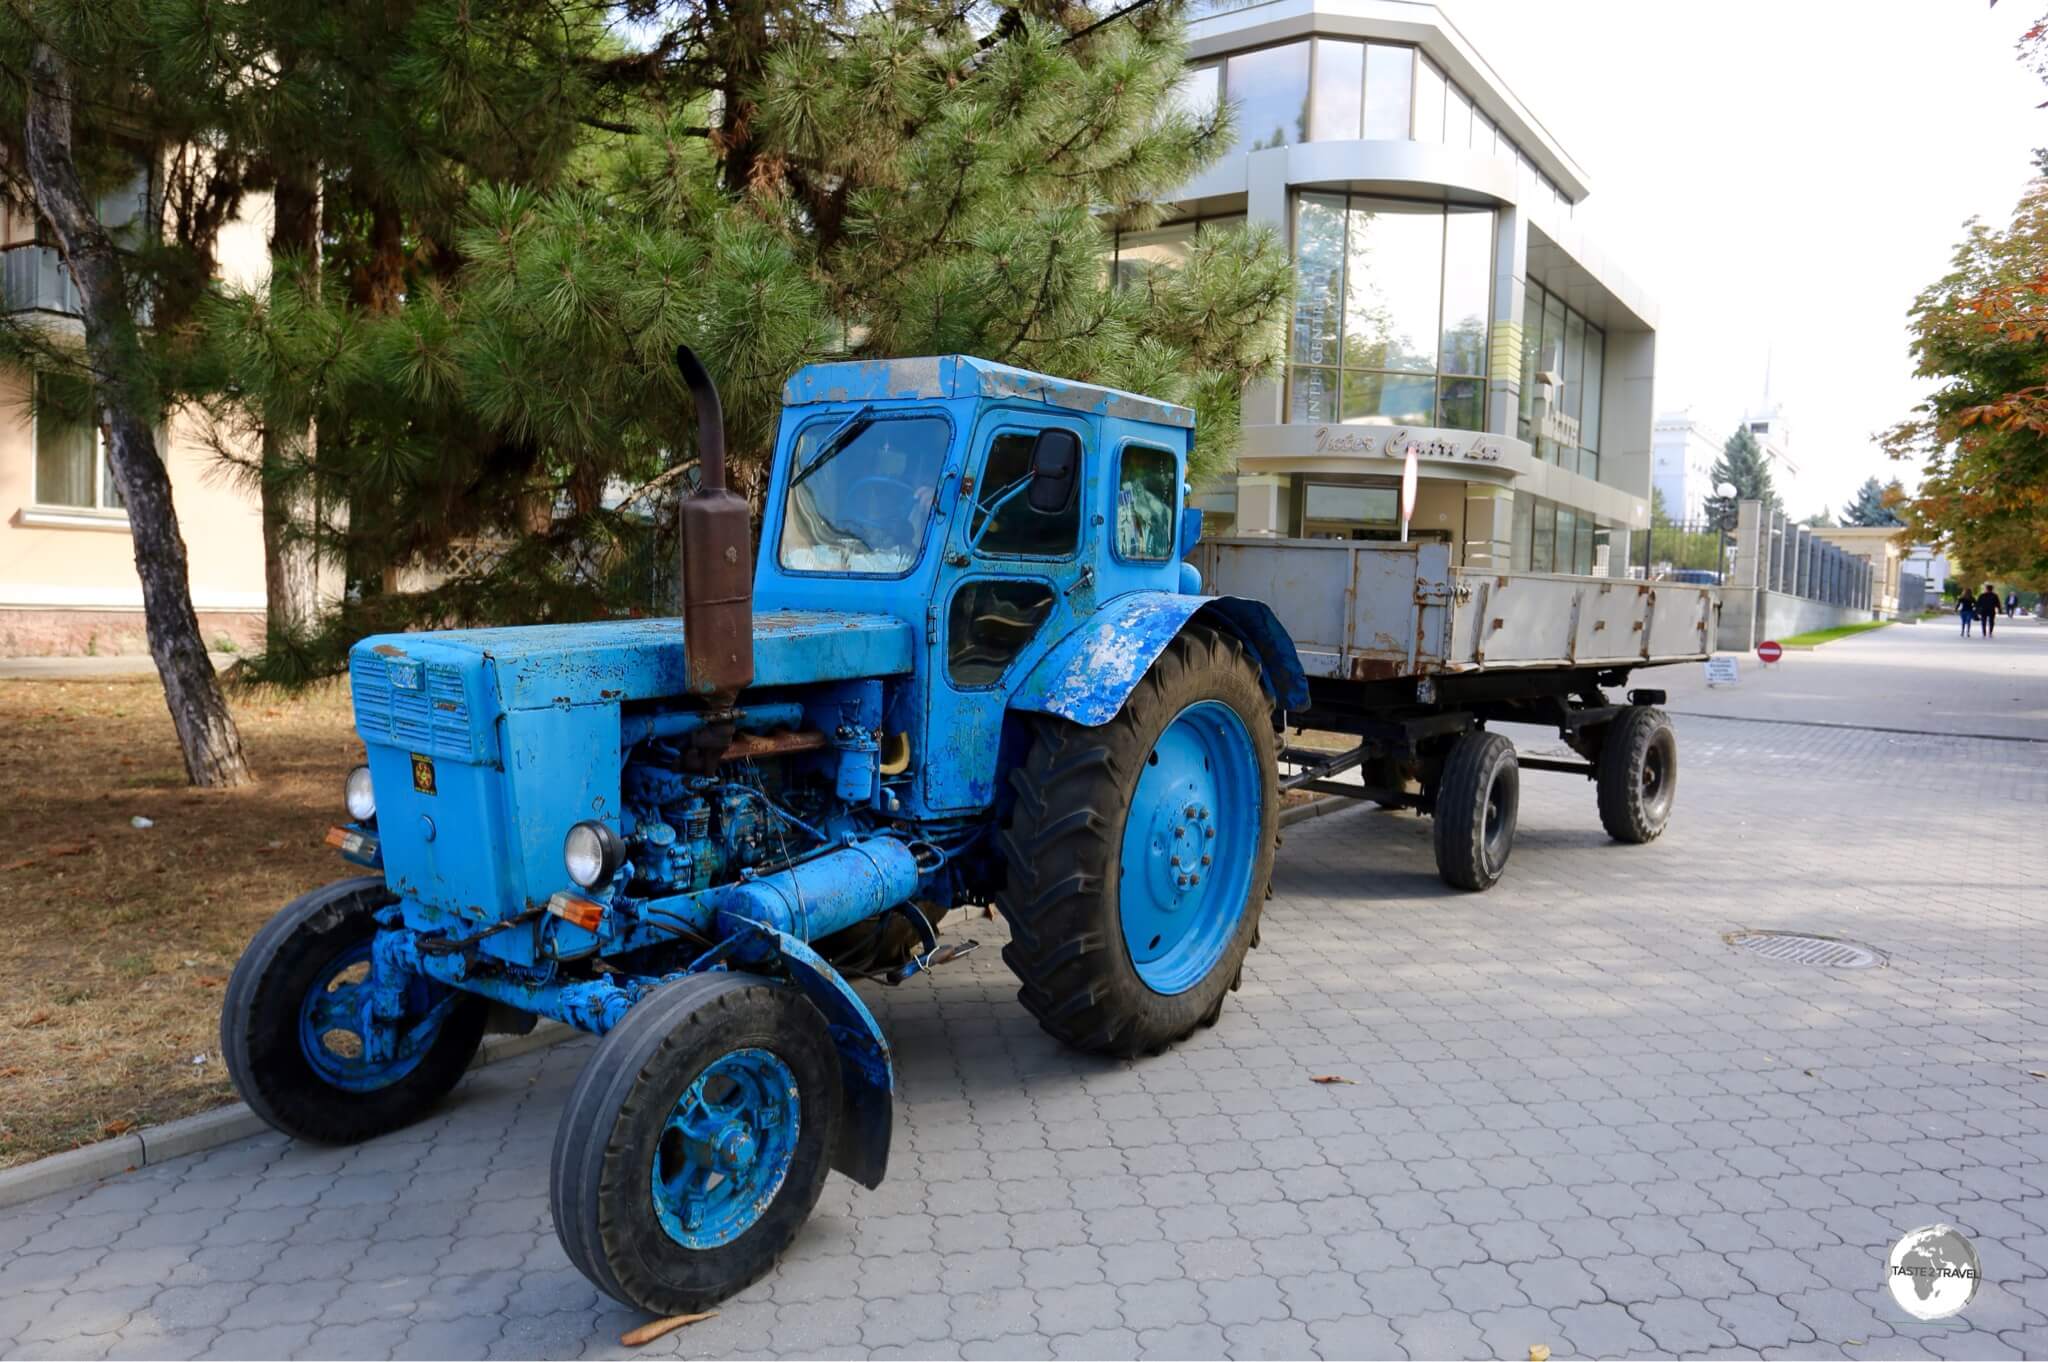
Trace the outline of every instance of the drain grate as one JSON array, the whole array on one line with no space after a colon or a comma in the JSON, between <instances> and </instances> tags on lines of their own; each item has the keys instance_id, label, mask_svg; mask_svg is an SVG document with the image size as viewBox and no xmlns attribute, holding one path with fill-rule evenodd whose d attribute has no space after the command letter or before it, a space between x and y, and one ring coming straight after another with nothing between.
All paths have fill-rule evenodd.
<instances>
[{"instance_id":1,"label":"drain grate","mask_svg":"<svg viewBox=\"0 0 2048 1362\"><path fill-rule=\"evenodd\" d=\"M1724 934L1723 941L1770 960L1842 969L1864 969L1888 965L1888 957L1884 952L1860 943L1823 935L1763 930L1747 930Z\"/></svg>"}]
</instances>

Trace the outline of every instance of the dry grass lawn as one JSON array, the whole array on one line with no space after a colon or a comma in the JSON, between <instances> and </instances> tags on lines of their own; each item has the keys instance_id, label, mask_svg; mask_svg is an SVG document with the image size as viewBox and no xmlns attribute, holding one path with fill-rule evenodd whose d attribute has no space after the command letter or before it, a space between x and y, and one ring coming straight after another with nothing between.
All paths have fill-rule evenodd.
<instances>
[{"instance_id":1,"label":"dry grass lawn","mask_svg":"<svg viewBox=\"0 0 2048 1362\"><path fill-rule=\"evenodd\" d=\"M0 1168L233 1100L219 1052L218 1013L225 979L248 939L280 905L310 887L353 872L320 838L341 817L341 780L363 751L353 731L343 682L297 697L239 691L230 697L260 783L239 792L203 792L189 788L159 686L153 677L110 681L0 681L0 894L8 919L0 954Z\"/></svg>"}]
</instances>

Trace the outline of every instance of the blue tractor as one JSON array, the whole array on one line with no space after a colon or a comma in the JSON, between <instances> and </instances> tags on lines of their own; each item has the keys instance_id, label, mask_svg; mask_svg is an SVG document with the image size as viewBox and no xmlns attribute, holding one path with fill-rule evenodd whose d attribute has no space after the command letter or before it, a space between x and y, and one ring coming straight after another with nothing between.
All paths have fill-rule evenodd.
<instances>
[{"instance_id":1,"label":"blue tractor","mask_svg":"<svg viewBox=\"0 0 2048 1362\"><path fill-rule=\"evenodd\" d=\"M347 823L329 837L364 873L303 895L262 928L233 974L223 1012L223 1052L242 1097L275 1128L312 1141L356 1142L414 1121L458 1081L488 1029L553 1018L601 1036L562 1114L551 1163L551 1209L566 1253L606 1293L659 1314L701 1309L766 1273L810 1213L831 1168L873 1188L885 1174L893 1120L891 1048L852 982L900 983L973 947L939 943L934 927L954 907L995 903L1012 930L1004 954L1024 1005L1062 1042L1117 1057L1152 1053L1215 1021L1257 936L1277 836L1276 715L1308 698L1296 652L1264 603L1205 595L1185 558L1200 520L1183 502L1194 419L1184 408L963 356L811 366L790 379L752 574L747 505L724 488L722 418L710 378L687 349L678 358L699 410L703 484L680 507L683 618L373 636L350 657L356 724L369 756L346 780Z\"/></svg>"}]
</instances>

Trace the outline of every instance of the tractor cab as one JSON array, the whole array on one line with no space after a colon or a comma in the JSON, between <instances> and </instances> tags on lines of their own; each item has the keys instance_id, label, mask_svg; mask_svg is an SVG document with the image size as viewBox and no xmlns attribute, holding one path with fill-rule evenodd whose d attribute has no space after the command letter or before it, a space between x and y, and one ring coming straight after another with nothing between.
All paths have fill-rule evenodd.
<instances>
[{"instance_id":1,"label":"tractor cab","mask_svg":"<svg viewBox=\"0 0 2048 1362\"><path fill-rule=\"evenodd\" d=\"M1088 384L1063 381L969 356L807 366L788 380L770 490L762 517L755 591L757 606L894 614L916 630L921 663L892 690L886 716L889 732L906 737L913 758L903 807L923 818L970 813L992 805L1013 696L1028 688L1038 666L1106 601L1134 592L1177 593L1189 584L1180 559L1197 532L1198 513L1182 509L1194 417L1186 408Z\"/></svg>"}]
</instances>

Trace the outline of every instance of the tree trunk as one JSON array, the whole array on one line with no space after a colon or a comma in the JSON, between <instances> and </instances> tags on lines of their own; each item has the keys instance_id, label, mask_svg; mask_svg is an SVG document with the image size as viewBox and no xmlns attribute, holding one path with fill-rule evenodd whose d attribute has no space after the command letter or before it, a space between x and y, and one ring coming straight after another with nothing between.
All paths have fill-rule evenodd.
<instances>
[{"instance_id":1,"label":"tree trunk","mask_svg":"<svg viewBox=\"0 0 2048 1362\"><path fill-rule=\"evenodd\" d=\"M307 631L317 615L319 564L317 546L294 535L294 521L318 534L317 509L304 489L308 483L301 468L312 448L312 424L289 414L266 415L262 437L260 486L266 585L266 646L272 648ZM270 246L272 287L287 272L300 270L309 286L317 288L320 208L317 179L311 167L297 163L279 173L274 193L274 225Z\"/></svg>"},{"instance_id":2,"label":"tree trunk","mask_svg":"<svg viewBox=\"0 0 2048 1362\"><path fill-rule=\"evenodd\" d=\"M144 385L140 343L126 294L125 271L81 186L72 148L72 81L67 63L51 47L38 41L32 51L25 109L27 166L38 206L53 228L79 293L87 353L102 423L108 434L109 462L126 504L143 595L147 636L192 783L202 786L236 786L254 779L205 646L191 601L186 551L178 527L168 475L157 449Z\"/></svg>"}]
</instances>

